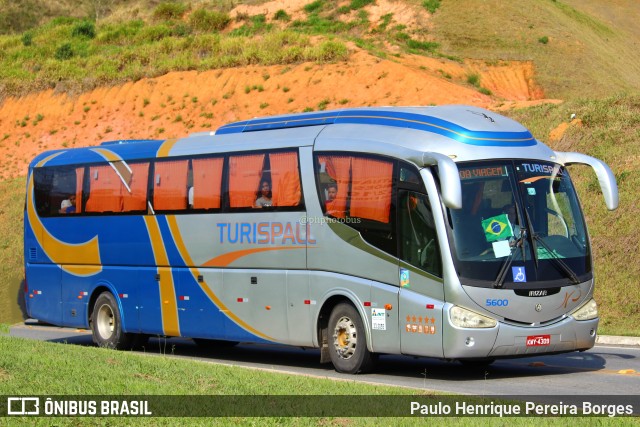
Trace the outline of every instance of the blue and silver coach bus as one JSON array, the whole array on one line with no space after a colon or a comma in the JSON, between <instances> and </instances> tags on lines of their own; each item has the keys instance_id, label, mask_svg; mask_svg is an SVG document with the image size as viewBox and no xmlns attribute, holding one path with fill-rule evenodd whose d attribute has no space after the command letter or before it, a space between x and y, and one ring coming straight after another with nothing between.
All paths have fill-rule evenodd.
<instances>
[{"instance_id":1,"label":"blue and silver coach bus","mask_svg":"<svg viewBox=\"0 0 640 427\"><path fill-rule=\"evenodd\" d=\"M91 329L96 345L120 349L142 344L148 336L189 337L199 343L222 346L239 342L276 343L321 349L321 362L331 362L339 372L356 373L371 369L378 354L400 354L485 363L501 358L586 350L594 345L598 322L590 241L580 205L566 165L580 163L593 166L609 210L617 208L618 196L614 175L603 162L583 154L553 151L517 122L487 110L466 106L348 109L254 119L225 125L214 131L178 139L113 141L94 147L57 150L38 155L29 166L24 229L26 307L31 317L50 324Z\"/></svg>"}]
</instances>

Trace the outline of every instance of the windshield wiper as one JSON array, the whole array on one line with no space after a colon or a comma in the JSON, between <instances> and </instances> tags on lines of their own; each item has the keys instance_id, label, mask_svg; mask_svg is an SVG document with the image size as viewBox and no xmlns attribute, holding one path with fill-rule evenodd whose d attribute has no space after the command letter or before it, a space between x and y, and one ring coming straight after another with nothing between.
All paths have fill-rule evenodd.
<instances>
[{"instance_id":1,"label":"windshield wiper","mask_svg":"<svg viewBox=\"0 0 640 427\"><path fill-rule=\"evenodd\" d=\"M555 261L557 265L561 267L561 268L569 277L572 280L573 284L579 284L580 280L575 273L561 258L552 248L547 245L544 241L537 233L533 233L532 238L537 242L549 253L551 257L550 259Z\"/></svg>"},{"instance_id":2,"label":"windshield wiper","mask_svg":"<svg viewBox=\"0 0 640 427\"><path fill-rule=\"evenodd\" d=\"M534 260L537 269L538 263L537 243L541 243L539 244L546 249L546 251L550 253L551 259L555 261L556 263L565 273L572 280L573 284L579 284L580 281L575 273L543 240L537 233L533 231L533 224L527 209L525 208L524 210L528 225L531 231L531 240Z\"/></svg>"},{"instance_id":3,"label":"windshield wiper","mask_svg":"<svg viewBox=\"0 0 640 427\"><path fill-rule=\"evenodd\" d=\"M522 257L523 263L526 259L526 252L524 246L524 241L527 233L525 228L520 228L520 237L516 239L514 243L515 249L511 251L507 258L503 263L496 279L494 283L494 288L501 288L506 277L507 272L512 263L514 257L514 253L516 252L518 247L520 247L522 251Z\"/></svg>"}]
</instances>

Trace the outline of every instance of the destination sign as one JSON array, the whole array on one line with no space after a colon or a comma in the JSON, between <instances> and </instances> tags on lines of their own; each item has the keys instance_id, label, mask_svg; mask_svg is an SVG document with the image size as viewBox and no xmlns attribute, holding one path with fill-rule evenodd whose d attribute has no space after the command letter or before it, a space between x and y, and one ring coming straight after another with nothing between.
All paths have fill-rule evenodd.
<instances>
[{"instance_id":1,"label":"destination sign","mask_svg":"<svg viewBox=\"0 0 640 427\"><path fill-rule=\"evenodd\" d=\"M459 175L461 180L483 178L506 176L508 176L506 166L492 166L489 167L466 168L459 170Z\"/></svg>"}]
</instances>

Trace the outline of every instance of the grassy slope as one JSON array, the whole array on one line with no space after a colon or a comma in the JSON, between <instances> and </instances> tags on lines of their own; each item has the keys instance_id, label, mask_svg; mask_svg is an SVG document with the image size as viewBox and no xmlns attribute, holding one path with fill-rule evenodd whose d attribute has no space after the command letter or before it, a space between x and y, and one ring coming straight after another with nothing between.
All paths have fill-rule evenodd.
<instances>
[{"instance_id":1,"label":"grassy slope","mask_svg":"<svg viewBox=\"0 0 640 427\"><path fill-rule=\"evenodd\" d=\"M0 322L16 322L22 318L18 303L18 297L24 275L23 260L23 246L22 242L23 234L23 215L25 182L23 178L6 181L0 181Z\"/></svg>"},{"instance_id":2,"label":"grassy slope","mask_svg":"<svg viewBox=\"0 0 640 427\"><path fill-rule=\"evenodd\" d=\"M637 90L640 86L640 63L637 59L640 54L637 30L624 16L637 16L640 12L640 3L634 2L611 6L616 13L604 14L610 5L593 1L587 1L589 8L577 1L542 0L522 2L508 2L497 0L466 0L458 2L444 2L434 17L436 39L441 42L443 52L460 57L481 59L486 61L505 60L534 60L537 73L536 79L545 89L547 97L564 99L607 96L622 91ZM546 36L549 43L543 44L538 40ZM599 15L592 15L583 10L590 10L592 14L600 11Z\"/></svg>"}]
</instances>

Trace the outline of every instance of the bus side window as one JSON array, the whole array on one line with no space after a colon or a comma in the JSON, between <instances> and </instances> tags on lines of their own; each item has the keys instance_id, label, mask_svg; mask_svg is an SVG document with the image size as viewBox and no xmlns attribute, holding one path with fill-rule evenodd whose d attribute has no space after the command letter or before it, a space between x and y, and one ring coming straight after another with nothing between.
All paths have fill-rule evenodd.
<instances>
[{"instance_id":1,"label":"bus side window","mask_svg":"<svg viewBox=\"0 0 640 427\"><path fill-rule=\"evenodd\" d=\"M122 189L123 199L123 206L122 211L124 212L145 211L147 207L147 193L149 166L148 162L143 163L133 163L129 164L131 171L131 177L128 183L130 191L125 188Z\"/></svg>"},{"instance_id":2,"label":"bus side window","mask_svg":"<svg viewBox=\"0 0 640 427\"><path fill-rule=\"evenodd\" d=\"M392 214L392 204L394 161L372 156L331 154L317 156L319 168L317 176L320 191L326 191L324 203L325 214L337 218L345 218L348 225L359 231L363 239L378 248L393 255L397 253L395 234L395 214ZM330 192L335 193L335 197L329 199Z\"/></svg>"},{"instance_id":3,"label":"bus side window","mask_svg":"<svg viewBox=\"0 0 640 427\"><path fill-rule=\"evenodd\" d=\"M35 168L33 172L35 207L39 215L45 217L61 214L63 203L65 201L65 209L70 206L69 203L70 196L76 196L77 200L81 200L82 194L82 182L84 171L84 167L45 167L41 168ZM78 202L77 207L81 206Z\"/></svg>"},{"instance_id":4,"label":"bus side window","mask_svg":"<svg viewBox=\"0 0 640 427\"><path fill-rule=\"evenodd\" d=\"M331 184L335 185L337 190L333 200L324 199L324 206L325 214L337 218L345 218L347 213L348 195L350 184L351 160L351 156L339 155L320 155L318 158L320 168L317 180L324 185L327 180L327 185Z\"/></svg>"},{"instance_id":5,"label":"bus side window","mask_svg":"<svg viewBox=\"0 0 640 427\"><path fill-rule=\"evenodd\" d=\"M438 277L442 277L442 266L434 219L427 195L410 191L402 190L399 199L400 243L400 258L412 265L430 273Z\"/></svg>"},{"instance_id":6,"label":"bus side window","mask_svg":"<svg viewBox=\"0 0 640 427\"><path fill-rule=\"evenodd\" d=\"M219 209L221 206L221 189L224 158L213 158L195 159L192 161L193 179L193 184L189 189L188 195L190 207L194 209Z\"/></svg>"},{"instance_id":7,"label":"bus side window","mask_svg":"<svg viewBox=\"0 0 640 427\"><path fill-rule=\"evenodd\" d=\"M350 216L376 221L382 223L389 223L391 202L393 169L393 162L389 161L359 157L352 157L352 177L350 211Z\"/></svg>"},{"instance_id":8,"label":"bus side window","mask_svg":"<svg viewBox=\"0 0 640 427\"><path fill-rule=\"evenodd\" d=\"M186 210L188 193L187 186L188 164L188 160L174 160L172 161L157 161L155 164L155 174L153 186L153 206L156 211L173 211Z\"/></svg>"},{"instance_id":9,"label":"bus side window","mask_svg":"<svg viewBox=\"0 0 640 427\"><path fill-rule=\"evenodd\" d=\"M256 200L256 195L262 178L265 158L265 154L249 154L247 155L232 155L229 159L229 200L230 208L253 208Z\"/></svg>"},{"instance_id":10,"label":"bus side window","mask_svg":"<svg viewBox=\"0 0 640 427\"><path fill-rule=\"evenodd\" d=\"M110 165L99 165L89 167L89 195L86 202L85 210L90 213L113 212L122 212L122 202L121 179Z\"/></svg>"},{"instance_id":11,"label":"bus side window","mask_svg":"<svg viewBox=\"0 0 640 427\"><path fill-rule=\"evenodd\" d=\"M298 165L298 156L297 152L279 152L279 153L269 153L270 170L273 199L273 206L299 206L301 198L301 190L300 177Z\"/></svg>"}]
</instances>

